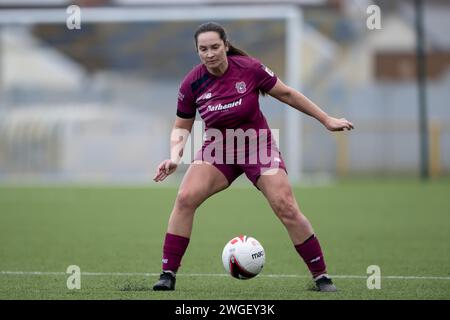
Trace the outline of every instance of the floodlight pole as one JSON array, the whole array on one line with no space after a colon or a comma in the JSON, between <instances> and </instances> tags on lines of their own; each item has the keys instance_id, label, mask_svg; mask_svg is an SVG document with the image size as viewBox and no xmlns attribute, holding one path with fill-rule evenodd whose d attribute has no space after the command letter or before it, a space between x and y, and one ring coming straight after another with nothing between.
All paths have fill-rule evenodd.
<instances>
[{"instance_id":1,"label":"floodlight pole","mask_svg":"<svg viewBox=\"0 0 450 320\"><path fill-rule=\"evenodd\" d=\"M418 99L419 97L419 124L420 146L420 176L422 180L428 180L429 176L429 161L428 138L428 119L427 114L426 77L426 65L425 42L423 19L423 0L415 0L416 39L417 71Z\"/></svg>"},{"instance_id":2,"label":"floodlight pole","mask_svg":"<svg viewBox=\"0 0 450 320\"><path fill-rule=\"evenodd\" d=\"M4 65L3 56L4 58L3 49L4 49L3 42L3 30L5 29L3 25L1 23L0 26L0 96L4 97L3 86L4 78L3 74L4 70ZM7 104L4 104L4 99L0 99L0 113L5 111L3 107Z\"/></svg>"}]
</instances>

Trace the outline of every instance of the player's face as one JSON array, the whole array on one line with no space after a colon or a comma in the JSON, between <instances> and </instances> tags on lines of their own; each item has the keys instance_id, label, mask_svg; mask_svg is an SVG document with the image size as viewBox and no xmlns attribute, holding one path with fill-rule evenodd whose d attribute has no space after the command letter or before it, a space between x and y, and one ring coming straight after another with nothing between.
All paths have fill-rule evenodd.
<instances>
[{"instance_id":1,"label":"player's face","mask_svg":"<svg viewBox=\"0 0 450 320\"><path fill-rule=\"evenodd\" d=\"M199 34L197 38L197 45L198 53L202 63L209 69L213 70L219 68L224 65L227 65L227 58L226 53L228 49L228 45L226 45L217 32L210 31Z\"/></svg>"}]
</instances>

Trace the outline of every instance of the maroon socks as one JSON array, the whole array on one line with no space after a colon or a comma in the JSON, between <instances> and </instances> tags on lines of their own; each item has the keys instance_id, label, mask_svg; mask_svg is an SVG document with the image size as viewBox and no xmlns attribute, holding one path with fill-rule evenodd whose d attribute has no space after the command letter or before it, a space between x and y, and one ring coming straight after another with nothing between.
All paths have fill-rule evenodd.
<instances>
[{"instance_id":1,"label":"maroon socks","mask_svg":"<svg viewBox=\"0 0 450 320\"><path fill-rule=\"evenodd\" d=\"M314 234L306 240L303 244L295 245L296 250L303 259L311 273L314 279L315 278L322 274L326 274L326 267L321 248L318 240Z\"/></svg>"},{"instance_id":2,"label":"maroon socks","mask_svg":"<svg viewBox=\"0 0 450 320\"><path fill-rule=\"evenodd\" d=\"M187 248L190 239L180 236L168 233L166 233L163 249L162 270L165 271L171 271L176 273L180 265L181 260Z\"/></svg>"},{"instance_id":3,"label":"maroon socks","mask_svg":"<svg viewBox=\"0 0 450 320\"><path fill-rule=\"evenodd\" d=\"M163 249L162 270L165 271L173 271L175 274L180 266L181 260L187 248L190 239L180 236L168 233L166 233ZM321 248L318 240L315 235L313 235L301 244L295 246L296 250L303 259L314 278L326 273L326 267Z\"/></svg>"}]
</instances>

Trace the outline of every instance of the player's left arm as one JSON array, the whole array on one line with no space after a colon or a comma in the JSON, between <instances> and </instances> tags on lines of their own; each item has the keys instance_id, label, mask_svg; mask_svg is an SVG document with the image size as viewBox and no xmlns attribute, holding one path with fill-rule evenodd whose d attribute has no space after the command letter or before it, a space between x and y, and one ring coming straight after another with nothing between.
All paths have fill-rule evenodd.
<instances>
[{"instance_id":1,"label":"player's left arm","mask_svg":"<svg viewBox=\"0 0 450 320\"><path fill-rule=\"evenodd\" d=\"M276 83L272 89L268 91L268 94L282 102L287 104L296 109L316 119L324 125L329 131L342 131L345 129L350 130L354 128L354 126L351 122L344 118L335 118L330 116L308 98L296 90L286 85L278 78Z\"/></svg>"}]
</instances>

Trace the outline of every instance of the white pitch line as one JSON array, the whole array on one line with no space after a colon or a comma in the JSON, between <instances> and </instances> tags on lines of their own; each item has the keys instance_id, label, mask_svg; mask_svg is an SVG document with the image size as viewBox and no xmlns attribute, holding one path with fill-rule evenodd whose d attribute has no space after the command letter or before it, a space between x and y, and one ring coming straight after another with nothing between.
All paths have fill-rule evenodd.
<instances>
[{"instance_id":1,"label":"white pitch line","mask_svg":"<svg viewBox=\"0 0 450 320\"><path fill-rule=\"evenodd\" d=\"M81 272L81 275L88 276L143 276L148 277L159 276L159 273L130 273L108 272ZM386 279L409 280L450 280L450 276L381 276L381 278ZM52 272L30 271L0 271L0 275L39 275L47 276L58 275L56 276L68 275L68 273L62 272ZM310 276L304 275L294 275L272 274L263 274L258 277L275 278L310 278ZM199 273L185 274L181 273L176 276L187 277L228 277L228 274L203 274ZM367 279L368 276L358 275L329 275L333 278L340 279Z\"/></svg>"}]
</instances>

